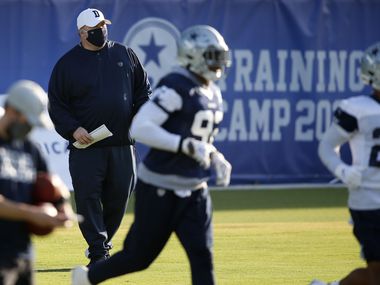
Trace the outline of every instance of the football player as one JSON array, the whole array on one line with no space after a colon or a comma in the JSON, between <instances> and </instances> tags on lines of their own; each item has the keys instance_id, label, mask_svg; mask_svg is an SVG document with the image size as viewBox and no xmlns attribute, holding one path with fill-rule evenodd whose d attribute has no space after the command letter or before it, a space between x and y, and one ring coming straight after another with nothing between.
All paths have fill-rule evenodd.
<instances>
[{"instance_id":1,"label":"football player","mask_svg":"<svg viewBox=\"0 0 380 285\"><path fill-rule=\"evenodd\" d=\"M35 190L35 184L39 173L48 174L47 163L37 147L27 136L34 127L50 127L48 117L44 112L47 102L47 95L41 86L34 81L26 80L18 80L8 90L4 105L4 112L0 117L0 284L12 285L23 284L34 284L33 257L31 238L32 229L43 229L51 230L56 227L66 225L72 210L64 199L55 205L60 209L59 215L52 205L50 207L33 205L33 194Z\"/></svg>"},{"instance_id":2,"label":"football player","mask_svg":"<svg viewBox=\"0 0 380 285\"><path fill-rule=\"evenodd\" d=\"M380 153L380 42L366 49L361 64L361 76L364 82L372 87L374 92L369 96L360 96L352 97L342 101L334 114L334 121L321 140L319 147L319 156L328 169L348 187L349 193L348 205L354 225L354 234L362 247L363 255L367 263L367 267L356 269L340 281L330 284L355 285L380 284ZM342 161L336 151L344 142L349 142L352 156L352 164L349 165ZM314 279L311 285L322 285L326 283Z\"/></svg>"},{"instance_id":3,"label":"football player","mask_svg":"<svg viewBox=\"0 0 380 285\"><path fill-rule=\"evenodd\" d=\"M145 269L153 262L165 245L173 232L177 235L189 258L192 275L192 285L210 285L215 284L213 269L212 245L213 241L211 209L211 202L207 183L212 168L216 172L216 184L226 186L230 182L231 166L224 157L213 145L213 140L223 116L222 98L220 90L214 82L222 77L226 68L230 65L229 49L220 33L210 26L201 25L191 27L183 32L178 44L178 60L181 66L161 79L153 93L152 100L147 102L136 115L131 127L131 135L138 141L150 147L148 154L139 166L135 205L135 220L125 240L123 250L117 253L107 260L96 264L91 268L78 267L73 270L72 279L74 285L97 284L110 278Z\"/></svg>"}]
</instances>

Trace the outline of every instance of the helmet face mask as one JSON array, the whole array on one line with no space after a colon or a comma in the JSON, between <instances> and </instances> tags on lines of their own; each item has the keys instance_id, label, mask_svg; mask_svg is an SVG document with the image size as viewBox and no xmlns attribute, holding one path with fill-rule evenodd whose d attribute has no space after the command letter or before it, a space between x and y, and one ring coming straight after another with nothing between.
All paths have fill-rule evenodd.
<instances>
[{"instance_id":1,"label":"helmet face mask","mask_svg":"<svg viewBox=\"0 0 380 285\"><path fill-rule=\"evenodd\" d=\"M200 25L196 26L192 26L183 32L178 43L178 60L180 64L194 73L210 81L215 81L219 79L223 76L225 69L231 65L230 54L229 50L222 36L212 27L204 25Z\"/></svg>"},{"instance_id":2,"label":"helmet face mask","mask_svg":"<svg viewBox=\"0 0 380 285\"><path fill-rule=\"evenodd\" d=\"M361 63L361 77L364 83L369 85L373 87L375 89L380 91L380 43L376 43L368 48L364 53Z\"/></svg>"}]
</instances>

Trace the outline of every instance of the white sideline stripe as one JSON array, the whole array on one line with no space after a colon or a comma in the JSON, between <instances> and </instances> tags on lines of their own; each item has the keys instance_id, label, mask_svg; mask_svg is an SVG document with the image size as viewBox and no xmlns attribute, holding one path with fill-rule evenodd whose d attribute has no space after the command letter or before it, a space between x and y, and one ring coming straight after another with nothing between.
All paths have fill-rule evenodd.
<instances>
[{"instance_id":1,"label":"white sideline stripe","mask_svg":"<svg viewBox=\"0 0 380 285\"><path fill-rule=\"evenodd\" d=\"M210 190L215 191L240 190L278 190L301 189L308 189L331 188L345 188L344 184L340 183L333 184L331 183L298 183L296 184L280 184L250 185L235 185L227 187L210 187Z\"/></svg>"}]
</instances>

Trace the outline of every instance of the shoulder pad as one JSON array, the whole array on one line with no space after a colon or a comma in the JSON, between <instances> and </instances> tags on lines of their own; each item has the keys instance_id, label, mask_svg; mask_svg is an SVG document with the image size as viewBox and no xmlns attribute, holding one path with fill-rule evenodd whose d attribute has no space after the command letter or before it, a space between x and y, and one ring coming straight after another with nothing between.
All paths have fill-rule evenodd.
<instances>
[{"instance_id":1,"label":"shoulder pad","mask_svg":"<svg viewBox=\"0 0 380 285\"><path fill-rule=\"evenodd\" d=\"M371 97L367 96L354 96L356 97L352 97L342 100L339 105L340 108L349 114L357 118L358 119L364 116L372 115L373 114L379 114L380 112L380 104L376 103Z\"/></svg>"}]
</instances>

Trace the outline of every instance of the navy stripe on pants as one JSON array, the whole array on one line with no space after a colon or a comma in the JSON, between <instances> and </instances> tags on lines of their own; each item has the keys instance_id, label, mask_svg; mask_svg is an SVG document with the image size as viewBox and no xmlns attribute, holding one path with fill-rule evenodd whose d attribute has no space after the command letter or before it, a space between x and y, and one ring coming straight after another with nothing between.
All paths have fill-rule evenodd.
<instances>
[{"instance_id":1,"label":"navy stripe on pants","mask_svg":"<svg viewBox=\"0 0 380 285\"><path fill-rule=\"evenodd\" d=\"M215 284L214 278L212 250L213 241L212 224L212 207L208 189L193 191L191 197L180 198L172 191L165 191L159 190L154 186L146 184L138 180L135 192L136 197L135 206L135 219L124 242L124 248L109 259L95 264L89 269L89 278L92 284L97 284L108 279L129 273L145 269L155 260L167 242L172 232L176 233L188 256L191 267L193 285L211 285Z\"/></svg>"}]
</instances>

